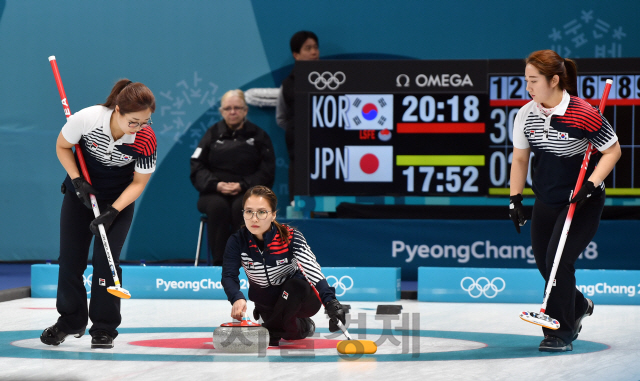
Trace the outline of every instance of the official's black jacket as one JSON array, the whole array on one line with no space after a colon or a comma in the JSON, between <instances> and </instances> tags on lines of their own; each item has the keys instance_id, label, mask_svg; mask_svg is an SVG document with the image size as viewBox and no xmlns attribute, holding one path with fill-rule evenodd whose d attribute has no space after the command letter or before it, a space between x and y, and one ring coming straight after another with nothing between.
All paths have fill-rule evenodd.
<instances>
[{"instance_id":1,"label":"official's black jacket","mask_svg":"<svg viewBox=\"0 0 640 381\"><path fill-rule=\"evenodd\" d=\"M295 103L294 85L295 79L294 72L293 69L289 76L282 81L282 93L285 105L283 112L284 112L285 137L285 141L291 158L294 154L295 132L295 116L294 118Z\"/></svg>"},{"instance_id":2,"label":"official's black jacket","mask_svg":"<svg viewBox=\"0 0 640 381\"><path fill-rule=\"evenodd\" d=\"M310 249L304 237L299 231L285 225L290 233L290 244L285 244L281 238L277 228L272 224L271 230L264 235L264 250L261 251L256 243L256 238L244 227L230 237L227 244L224 256L222 276L222 284L228 299L232 304L239 299L246 299L241 290L238 276L240 267L244 267L249 283L249 299L260 305L274 305L280 295L280 285L292 277L303 277L297 266L297 260L301 264L309 280L313 283L321 297L323 304L335 299L335 289L329 286L313 253Z\"/></svg>"},{"instance_id":3,"label":"official's black jacket","mask_svg":"<svg viewBox=\"0 0 640 381\"><path fill-rule=\"evenodd\" d=\"M238 130L232 130L228 128L225 122L222 120L213 126L205 133L191 159L191 171L190 178L194 186L201 194L216 192L218 182L239 182L244 192L254 185L261 185L272 187L275 176L275 157L272 143L267 133L256 125L246 120L244 126Z\"/></svg>"}]
</instances>

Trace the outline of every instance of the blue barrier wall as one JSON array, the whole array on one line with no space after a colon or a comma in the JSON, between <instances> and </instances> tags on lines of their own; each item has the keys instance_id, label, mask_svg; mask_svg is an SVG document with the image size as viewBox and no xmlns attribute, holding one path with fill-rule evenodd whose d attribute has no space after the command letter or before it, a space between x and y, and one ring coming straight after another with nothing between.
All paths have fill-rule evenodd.
<instances>
[{"instance_id":1,"label":"blue barrier wall","mask_svg":"<svg viewBox=\"0 0 640 381\"><path fill-rule=\"evenodd\" d=\"M536 268L530 245L530 224L523 225L521 234L516 234L512 221L434 220L386 220L352 219L313 219L291 221L292 225L301 230L322 266L368 266L401 267L403 280L418 280L418 268L424 266L434 267L519 268ZM593 240L577 261L576 268L591 269L640 269L640 264L636 255L638 245L636 236L640 228L640 220L628 221L601 221L599 229Z\"/></svg>"},{"instance_id":2,"label":"blue barrier wall","mask_svg":"<svg viewBox=\"0 0 640 381\"><path fill-rule=\"evenodd\" d=\"M545 288L544 280L537 269L460 268L433 268L421 267L419 271L418 290L418 300L430 302L502 303L511 303L542 304ZM640 305L640 271L610 270L576 270L576 286L586 297L592 299L595 304L634 305Z\"/></svg>"},{"instance_id":3,"label":"blue barrier wall","mask_svg":"<svg viewBox=\"0 0 640 381\"><path fill-rule=\"evenodd\" d=\"M2 74L0 98L0 211L0 261L57 259L58 251L60 185L65 173L55 157L54 142L65 120L47 57L55 54L72 111L103 102L115 81L123 76L147 84L157 96L157 110L153 117L158 141L158 168L136 206L136 215L121 259L150 261L193 257L198 224L197 195L188 178L190 154L207 127L221 117L217 111L220 95L231 88L277 87L294 64L288 46L289 37L299 29L315 30L319 37L322 58L377 58L456 59L523 58L532 51L549 47L568 57L640 57L640 25L637 21L637 0L562 2L543 0L536 3L537 9L548 9L541 18L532 13L530 4L502 0L441 2L391 1L373 0L297 2L284 1L198 1L140 0L133 2L63 0L52 2L0 1L0 70ZM276 192L282 201L287 199L286 174L288 162L283 132L274 122L274 109L252 107L248 116L271 135L277 155Z\"/></svg>"},{"instance_id":4,"label":"blue barrier wall","mask_svg":"<svg viewBox=\"0 0 640 381\"><path fill-rule=\"evenodd\" d=\"M221 284L221 267L201 267L137 266L123 266L122 286L130 292L132 296L139 299L228 299ZM395 301L400 299L400 268L364 268L324 267L322 271L331 287L335 288L337 298L341 301ZM57 293L57 284L59 265L31 265L31 289L32 297L45 298L55 298ZM88 297L90 297L93 278L93 266L88 266L83 275L84 282ZM240 288L247 299L249 285L245 272L240 270Z\"/></svg>"}]
</instances>

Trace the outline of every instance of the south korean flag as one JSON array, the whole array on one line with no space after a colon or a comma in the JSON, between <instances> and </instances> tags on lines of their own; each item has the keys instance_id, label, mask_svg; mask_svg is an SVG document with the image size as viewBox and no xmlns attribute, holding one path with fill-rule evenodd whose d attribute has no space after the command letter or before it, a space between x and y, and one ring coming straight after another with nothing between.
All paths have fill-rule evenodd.
<instances>
[{"instance_id":1,"label":"south korean flag","mask_svg":"<svg viewBox=\"0 0 640 381\"><path fill-rule=\"evenodd\" d=\"M344 127L345 130L393 130L393 95L389 94L348 94L344 96L347 98L349 106L346 113L348 123Z\"/></svg>"}]
</instances>

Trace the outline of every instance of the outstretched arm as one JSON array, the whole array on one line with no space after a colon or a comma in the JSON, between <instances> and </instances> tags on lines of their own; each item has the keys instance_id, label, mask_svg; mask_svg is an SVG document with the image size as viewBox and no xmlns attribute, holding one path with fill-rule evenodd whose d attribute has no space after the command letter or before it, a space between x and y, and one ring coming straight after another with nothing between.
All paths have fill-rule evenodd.
<instances>
[{"instance_id":1,"label":"outstretched arm","mask_svg":"<svg viewBox=\"0 0 640 381\"><path fill-rule=\"evenodd\" d=\"M618 141L616 143L607 149L601 152L602 156L599 161L597 166L591 175L588 180L592 182L596 187L608 176L621 156L621 149Z\"/></svg>"},{"instance_id":2,"label":"outstretched arm","mask_svg":"<svg viewBox=\"0 0 640 381\"><path fill-rule=\"evenodd\" d=\"M524 149L519 149L514 147L513 151L511 168L510 179L510 195L522 194L525 186L528 169L530 153L530 148Z\"/></svg>"}]
</instances>

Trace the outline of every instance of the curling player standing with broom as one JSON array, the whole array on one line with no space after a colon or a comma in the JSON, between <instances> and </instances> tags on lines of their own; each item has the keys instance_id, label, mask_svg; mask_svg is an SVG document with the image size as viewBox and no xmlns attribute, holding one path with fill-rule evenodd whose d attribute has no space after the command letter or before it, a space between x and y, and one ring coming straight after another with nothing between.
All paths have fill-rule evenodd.
<instances>
[{"instance_id":1,"label":"curling player standing with broom","mask_svg":"<svg viewBox=\"0 0 640 381\"><path fill-rule=\"evenodd\" d=\"M118 332L116 328L121 324L120 298L129 298L130 294L118 284L123 274L119 265L119 256L129 230L134 212L134 202L144 190L156 165L156 138L151 126L151 115L155 110L155 97L144 84L122 79L116 83L105 103L86 108L69 117L58 137L56 145L57 156L68 175L62 185L63 199L60 222L60 242L59 273L56 306L60 316L55 324L45 329L40 338L43 343L49 345L60 345L69 334L79 338L84 334L89 317L93 323L89 331L92 337L91 349L111 349ZM99 237L101 229L107 236L95 240L92 262L93 270L90 306L87 310L87 295L83 282L83 274L86 268L89 249L94 234ZM71 150L75 143L81 150L91 181L81 175L78 154ZM50 57L67 116L70 115L55 63L55 57ZM95 195L103 209L99 216L95 218L92 208L91 195ZM105 238L111 250L111 256L105 249ZM113 266L109 264L112 254Z\"/></svg>"},{"instance_id":2,"label":"curling player standing with broom","mask_svg":"<svg viewBox=\"0 0 640 381\"><path fill-rule=\"evenodd\" d=\"M526 59L525 76L528 92L533 99L518 111L514 122L513 139L514 146L510 180L510 216L518 233L526 221L521 200L529 165L530 153L534 153L532 161L532 188L536 198L533 208L531 227L532 248L537 267L547 283L547 293L540 313L522 312L521 319L543 327L544 338L539 346L539 351L556 352L571 351L582 326L583 318L592 314L595 305L576 288L575 262L596 234L605 200L604 180L613 169L621 155L618 139L612 127L599 110L577 96L577 66L571 59L564 59L552 50L535 51ZM564 229L564 225L570 225L570 231ZM586 180L581 184L580 175ZM591 144L596 149L591 152Z\"/></svg>"}]
</instances>

